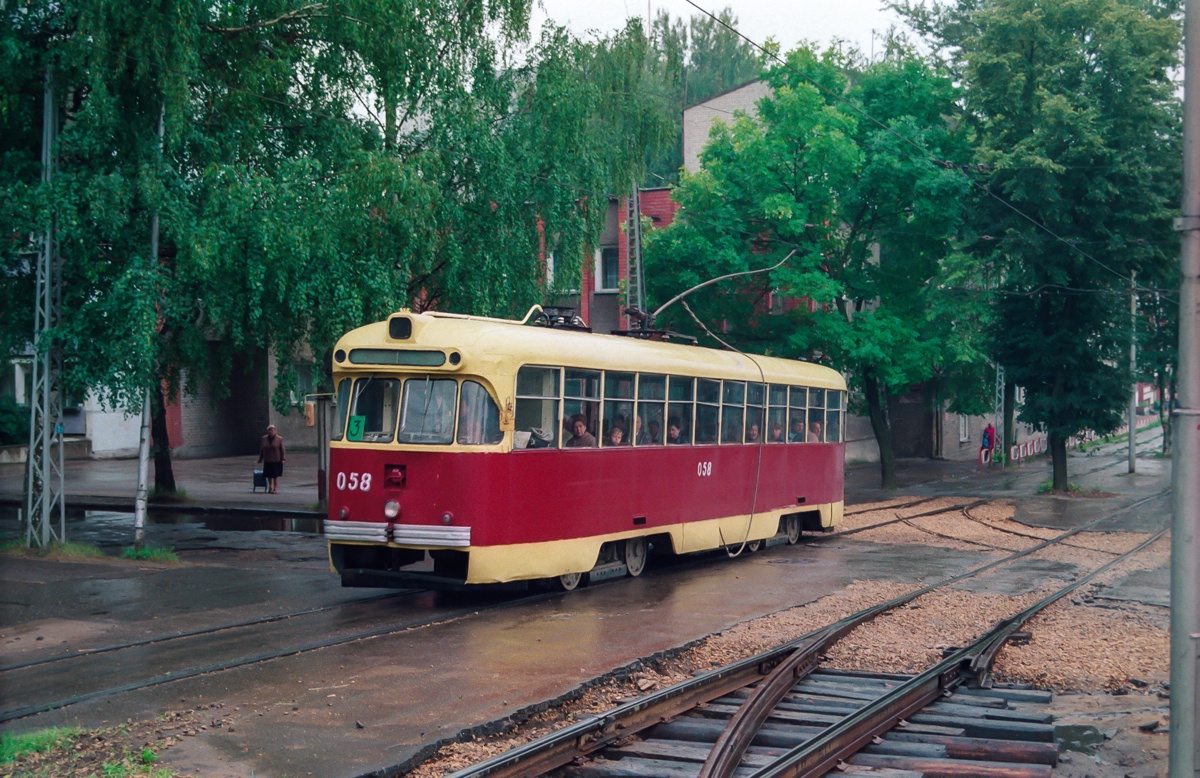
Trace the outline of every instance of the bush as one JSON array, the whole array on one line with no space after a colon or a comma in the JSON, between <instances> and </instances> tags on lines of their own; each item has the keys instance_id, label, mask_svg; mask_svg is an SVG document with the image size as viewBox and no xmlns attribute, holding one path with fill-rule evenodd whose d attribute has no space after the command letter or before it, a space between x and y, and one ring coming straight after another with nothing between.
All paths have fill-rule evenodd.
<instances>
[{"instance_id":1,"label":"bush","mask_svg":"<svg viewBox=\"0 0 1200 778\"><path fill-rule=\"evenodd\" d=\"M15 445L28 442L29 433L29 410L27 406L19 405L12 396L4 395L0 397L0 445Z\"/></svg>"}]
</instances>

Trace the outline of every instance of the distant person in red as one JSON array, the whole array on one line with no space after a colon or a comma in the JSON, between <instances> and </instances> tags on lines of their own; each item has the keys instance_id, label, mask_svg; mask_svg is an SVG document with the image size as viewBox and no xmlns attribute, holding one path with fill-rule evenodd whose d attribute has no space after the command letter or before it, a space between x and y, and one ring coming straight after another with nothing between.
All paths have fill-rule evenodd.
<instances>
[{"instance_id":1,"label":"distant person in red","mask_svg":"<svg viewBox=\"0 0 1200 778\"><path fill-rule=\"evenodd\" d=\"M981 461L986 462L991 462L994 449L996 445L996 430L990 421L983 432L981 443Z\"/></svg>"},{"instance_id":2,"label":"distant person in red","mask_svg":"<svg viewBox=\"0 0 1200 778\"><path fill-rule=\"evenodd\" d=\"M263 474L267 480L269 493L278 493L278 480L282 474L283 464L286 460L283 438L277 434L275 425L270 425L267 429L267 435L262 437L258 461L263 464Z\"/></svg>"}]
</instances>

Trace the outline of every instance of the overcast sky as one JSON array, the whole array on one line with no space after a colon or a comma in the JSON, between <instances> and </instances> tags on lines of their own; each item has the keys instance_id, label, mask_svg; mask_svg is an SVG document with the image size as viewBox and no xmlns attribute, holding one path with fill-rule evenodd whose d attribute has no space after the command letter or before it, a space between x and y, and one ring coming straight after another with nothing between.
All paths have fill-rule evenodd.
<instances>
[{"instance_id":1,"label":"overcast sky","mask_svg":"<svg viewBox=\"0 0 1200 778\"><path fill-rule=\"evenodd\" d=\"M870 54L872 32L882 33L896 21L895 14L884 9L882 0L739 0L695 0L700 7L716 13L728 5L738 19L738 30L758 43L773 36L786 52L803 38L824 44L838 37L858 44L864 53ZM535 0L531 27L535 37L542 23L549 18L581 35L592 29L605 34L621 27L628 15L646 19L649 7L656 16L660 9L669 12L672 18L688 18L699 12L685 0L651 0L648 6L646 0Z\"/></svg>"}]
</instances>

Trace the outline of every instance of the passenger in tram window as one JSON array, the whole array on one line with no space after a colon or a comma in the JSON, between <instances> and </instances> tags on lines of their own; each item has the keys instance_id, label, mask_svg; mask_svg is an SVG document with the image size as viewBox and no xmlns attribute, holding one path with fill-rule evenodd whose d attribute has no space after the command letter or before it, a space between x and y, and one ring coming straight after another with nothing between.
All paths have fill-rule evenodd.
<instances>
[{"instance_id":1,"label":"passenger in tram window","mask_svg":"<svg viewBox=\"0 0 1200 778\"><path fill-rule=\"evenodd\" d=\"M683 436L681 423L679 419L675 417L668 418L667 431L667 437L666 441L668 445L678 445L687 443L686 438Z\"/></svg>"},{"instance_id":2,"label":"passenger in tram window","mask_svg":"<svg viewBox=\"0 0 1200 778\"><path fill-rule=\"evenodd\" d=\"M652 419L647 425L651 444L657 445L662 442L661 435L661 425L657 419Z\"/></svg>"},{"instance_id":3,"label":"passenger in tram window","mask_svg":"<svg viewBox=\"0 0 1200 778\"><path fill-rule=\"evenodd\" d=\"M817 421L810 422L809 428L807 442L812 443L818 443L822 441L822 427L821 423Z\"/></svg>"},{"instance_id":4,"label":"passenger in tram window","mask_svg":"<svg viewBox=\"0 0 1200 778\"><path fill-rule=\"evenodd\" d=\"M758 423L752 422L748 427L746 437L746 443L759 443L760 431Z\"/></svg>"},{"instance_id":5,"label":"passenger in tram window","mask_svg":"<svg viewBox=\"0 0 1200 778\"><path fill-rule=\"evenodd\" d=\"M594 436L588 432L585 418L581 413L571 417L571 425L572 437L566 441L565 446L574 448L579 447L596 447L597 442Z\"/></svg>"},{"instance_id":6,"label":"passenger in tram window","mask_svg":"<svg viewBox=\"0 0 1200 778\"><path fill-rule=\"evenodd\" d=\"M783 424L777 420L771 423L769 442L784 442Z\"/></svg>"},{"instance_id":7,"label":"passenger in tram window","mask_svg":"<svg viewBox=\"0 0 1200 778\"><path fill-rule=\"evenodd\" d=\"M805 442L806 438L803 414L797 416L793 416L790 433L788 438L789 442Z\"/></svg>"},{"instance_id":8,"label":"passenger in tram window","mask_svg":"<svg viewBox=\"0 0 1200 778\"><path fill-rule=\"evenodd\" d=\"M649 433L643 427L642 419L640 415L635 415L634 420L635 436L636 444L640 446L645 445L649 445L653 442Z\"/></svg>"},{"instance_id":9,"label":"passenger in tram window","mask_svg":"<svg viewBox=\"0 0 1200 778\"><path fill-rule=\"evenodd\" d=\"M620 426L614 425L610 430L606 446L616 446L627 445L624 441L624 429Z\"/></svg>"}]
</instances>

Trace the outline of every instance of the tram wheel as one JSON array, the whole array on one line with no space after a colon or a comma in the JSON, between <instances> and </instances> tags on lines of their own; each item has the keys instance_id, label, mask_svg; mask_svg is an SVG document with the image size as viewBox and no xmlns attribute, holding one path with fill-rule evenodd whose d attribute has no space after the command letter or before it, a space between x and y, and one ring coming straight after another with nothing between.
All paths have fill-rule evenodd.
<instances>
[{"instance_id":1,"label":"tram wheel","mask_svg":"<svg viewBox=\"0 0 1200 778\"><path fill-rule=\"evenodd\" d=\"M792 515L785 518L785 528L787 539L789 545L794 545L799 542L801 535L801 524L800 517Z\"/></svg>"},{"instance_id":2,"label":"tram wheel","mask_svg":"<svg viewBox=\"0 0 1200 778\"><path fill-rule=\"evenodd\" d=\"M648 555L648 544L644 537L627 538L624 545L623 554L629 577L637 577L644 571Z\"/></svg>"},{"instance_id":3,"label":"tram wheel","mask_svg":"<svg viewBox=\"0 0 1200 778\"><path fill-rule=\"evenodd\" d=\"M571 591L579 587L584 578L584 574L580 573L569 573L561 575L555 580L559 588L563 591Z\"/></svg>"},{"instance_id":4,"label":"tram wheel","mask_svg":"<svg viewBox=\"0 0 1200 778\"><path fill-rule=\"evenodd\" d=\"M746 550L750 553L756 553L761 549L763 544L761 540L750 541L750 542L746 544Z\"/></svg>"}]
</instances>

